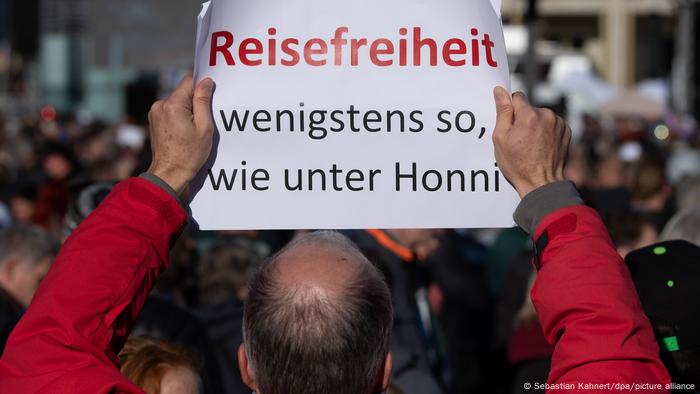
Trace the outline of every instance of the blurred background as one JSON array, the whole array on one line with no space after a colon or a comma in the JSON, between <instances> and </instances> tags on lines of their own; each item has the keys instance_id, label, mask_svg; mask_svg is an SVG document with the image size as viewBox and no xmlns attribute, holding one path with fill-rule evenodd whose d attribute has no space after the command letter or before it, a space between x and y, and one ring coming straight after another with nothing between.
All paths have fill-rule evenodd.
<instances>
[{"instance_id":1,"label":"blurred background","mask_svg":"<svg viewBox=\"0 0 700 394\"><path fill-rule=\"evenodd\" d=\"M679 238L700 244L700 139L697 120L700 113L699 40L700 0L503 0L503 17L514 90L525 90L535 104L552 108L571 124L574 134L566 176L575 182L588 204L599 210L621 255L664 239ZM0 0L0 229L33 226L60 243L104 197L116 181L144 172L150 160L147 114L152 103L169 92L193 63L195 22L201 3L197 0ZM373 231L350 234L388 275L392 290L405 289L413 296L406 313L415 313L423 337L401 345L418 359L434 390L417 393L518 393L524 382L545 382L552 350L542 336L537 317L527 295L533 280L528 237L518 229L451 230L388 234L388 238L413 254L411 265L394 266L393 245L384 245ZM180 344L196 354L203 367L208 393L245 393L238 376L234 350L240 341L241 306L247 295L246 282L257 265L299 233L291 231L201 233L187 230L174 250L170 269L162 276L134 333ZM1 319L27 307L20 297L0 285ZM414 393L416 385L401 386L401 376L396 376L395 393ZM0 260L0 280L7 264Z\"/></svg>"},{"instance_id":2,"label":"blurred background","mask_svg":"<svg viewBox=\"0 0 700 394\"><path fill-rule=\"evenodd\" d=\"M127 116L142 118L147 103L174 82L182 71L192 64L195 18L201 2L196 0L125 0L117 2L102 0L1 0L0 5L0 101L6 112L24 113L47 104L60 113L74 112L83 121L94 119L117 122ZM693 0L503 0L503 17L515 88L526 89L542 103L566 102L568 111L578 115L602 109L614 99L626 93L647 105L642 110L664 112L670 109L685 118L698 110L698 79L696 70L698 2Z\"/></svg>"}]
</instances>

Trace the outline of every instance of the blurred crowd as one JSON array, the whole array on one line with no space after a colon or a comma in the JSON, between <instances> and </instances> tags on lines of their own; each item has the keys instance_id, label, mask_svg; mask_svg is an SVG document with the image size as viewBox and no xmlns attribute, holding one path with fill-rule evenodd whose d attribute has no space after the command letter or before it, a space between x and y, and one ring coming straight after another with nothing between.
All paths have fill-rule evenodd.
<instances>
[{"instance_id":1,"label":"blurred crowd","mask_svg":"<svg viewBox=\"0 0 700 394\"><path fill-rule=\"evenodd\" d=\"M374 230L345 232L384 273L391 289L395 312L395 326L391 348L394 358L393 393L513 393L522 391L523 382L545 382L553 349L544 338L528 294L534 279L531 242L523 231L514 228L501 230ZM116 182L144 172L150 161L148 124L89 122L45 108L33 116L0 119L0 267L0 351L16 321L27 306L60 245L109 192ZM200 382L208 393L249 393L238 374L237 349L242 340L241 326L248 282L260 263L300 234L291 231L201 232L188 229L173 249L169 269L162 275L121 355L123 373L150 393L166 392L167 383L174 379ZM629 116L613 119L585 116L583 132L570 150L566 177L575 183L587 203L600 213L621 256L661 241L682 239L700 246L700 132L679 126L670 119L647 119Z\"/></svg>"}]
</instances>

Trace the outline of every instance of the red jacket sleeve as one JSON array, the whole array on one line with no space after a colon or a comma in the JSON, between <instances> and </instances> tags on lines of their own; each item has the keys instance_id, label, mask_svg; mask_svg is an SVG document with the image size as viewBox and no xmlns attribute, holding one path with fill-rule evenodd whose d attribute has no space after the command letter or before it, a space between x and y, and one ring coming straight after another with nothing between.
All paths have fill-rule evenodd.
<instances>
[{"instance_id":1,"label":"red jacket sleeve","mask_svg":"<svg viewBox=\"0 0 700 394\"><path fill-rule=\"evenodd\" d=\"M168 193L147 180L135 178L119 184L92 215L86 219L66 242L36 294L31 305L9 338L6 349L0 361L0 393L54 393L143 393L140 389L131 383L119 373L117 356L159 273L166 268L170 246L186 219L186 212Z\"/></svg>"},{"instance_id":2,"label":"red jacket sleeve","mask_svg":"<svg viewBox=\"0 0 700 394\"><path fill-rule=\"evenodd\" d=\"M547 340L555 346L548 383L550 392L631 392L624 385L646 384L646 389L637 389L649 393L668 393L669 376L659 357L659 350L650 323L644 314L628 270L615 249L601 220L595 211L585 206L573 206L550 213L540 224L534 238L539 239L547 232L548 243L541 255L538 276L531 294ZM612 384L610 388L585 384Z\"/></svg>"}]
</instances>

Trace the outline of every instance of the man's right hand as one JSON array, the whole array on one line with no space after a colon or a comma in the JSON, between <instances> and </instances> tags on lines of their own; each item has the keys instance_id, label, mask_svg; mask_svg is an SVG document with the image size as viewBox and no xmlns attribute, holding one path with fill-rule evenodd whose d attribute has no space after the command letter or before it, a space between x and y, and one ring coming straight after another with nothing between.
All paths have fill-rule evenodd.
<instances>
[{"instance_id":1,"label":"man's right hand","mask_svg":"<svg viewBox=\"0 0 700 394\"><path fill-rule=\"evenodd\" d=\"M500 170L517 191L522 199L536 189L547 184L564 180L564 165L571 137L571 131L562 118L554 114L551 110L532 107L523 93L515 93L511 98L505 89L497 87L494 92L497 109L497 121L493 136L496 160Z\"/></svg>"},{"instance_id":2,"label":"man's right hand","mask_svg":"<svg viewBox=\"0 0 700 394\"><path fill-rule=\"evenodd\" d=\"M212 119L210 106L214 87L213 81L208 78L202 81L193 89L193 79L189 76L184 78L170 97L153 105L149 114L151 141L153 156L152 162L148 172L160 178L180 195L186 190L187 186L204 164L210 155L215 127Z\"/></svg>"}]
</instances>

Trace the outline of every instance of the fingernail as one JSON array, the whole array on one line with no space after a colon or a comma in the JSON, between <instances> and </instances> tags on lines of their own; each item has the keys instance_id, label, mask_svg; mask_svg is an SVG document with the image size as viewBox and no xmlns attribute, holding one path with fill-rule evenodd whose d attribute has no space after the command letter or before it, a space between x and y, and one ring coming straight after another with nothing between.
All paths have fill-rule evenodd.
<instances>
[{"instance_id":1,"label":"fingernail","mask_svg":"<svg viewBox=\"0 0 700 394\"><path fill-rule=\"evenodd\" d=\"M206 79L201 82L201 88L203 89L205 93L210 94L213 92L214 84L213 80L209 78Z\"/></svg>"},{"instance_id":2,"label":"fingernail","mask_svg":"<svg viewBox=\"0 0 700 394\"><path fill-rule=\"evenodd\" d=\"M496 102L503 102L507 99L505 91L502 87L499 86L494 89L494 95Z\"/></svg>"}]
</instances>

